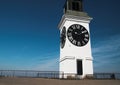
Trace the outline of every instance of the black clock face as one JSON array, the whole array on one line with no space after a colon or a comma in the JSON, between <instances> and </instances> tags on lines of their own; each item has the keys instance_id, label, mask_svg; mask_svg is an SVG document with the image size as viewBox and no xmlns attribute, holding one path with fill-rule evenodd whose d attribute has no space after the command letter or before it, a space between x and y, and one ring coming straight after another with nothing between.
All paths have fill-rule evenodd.
<instances>
[{"instance_id":1,"label":"black clock face","mask_svg":"<svg viewBox=\"0 0 120 85\"><path fill-rule=\"evenodd\" d=\"M81 25L77 24L74 24L70 26L67 31L67 36L70 42L75 45L80 47L86 45L88 43L89 39L89 34L87 30L85 29L86 28Z\"/></svg>"},{"instance_id":2,"label":"black clock face","mask_svg":"<svg viewBox=\"0 0 120 85\"><path fill-rule=\"evenodd\" d=\"M61 32L61 48L64 48L66 40L66 28L64 26Z\"/></svg>"}]
</instances>

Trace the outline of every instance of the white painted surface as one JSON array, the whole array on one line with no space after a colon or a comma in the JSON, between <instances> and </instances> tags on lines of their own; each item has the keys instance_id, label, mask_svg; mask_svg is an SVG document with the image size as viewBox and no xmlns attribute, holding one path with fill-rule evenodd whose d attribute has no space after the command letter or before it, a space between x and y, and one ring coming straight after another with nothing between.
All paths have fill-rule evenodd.
<instances>
[{"instance_id":1,"label":"white painted surface","mask_svg":"<svg viewBox=\"0 0 120 85\"><path fill-rule=\"evenodd\" d=\"M83 64L83 75L80 76L83 77L88 74L93 74L93 64L92 60L93 61L92 57L91 48L90 38L89 37L89 42L84 46L80 47L73 45L68 39L67 34L66 37L66 41L65 45L63 49L60 48L60 71L64 72L65 73L70 73L77 74L77 59L78 59L82 60ZM90 36L89 25L90 19L85 18L85 17L80 19L76 18L72 18L68 17L70 18L64 17L66 18L62 18L62 23L60 25L60 32L64 25L66 27L66 31L71 25L75 24L79 24L83 26L88 30Z\"/></svg>"}]
</instances>

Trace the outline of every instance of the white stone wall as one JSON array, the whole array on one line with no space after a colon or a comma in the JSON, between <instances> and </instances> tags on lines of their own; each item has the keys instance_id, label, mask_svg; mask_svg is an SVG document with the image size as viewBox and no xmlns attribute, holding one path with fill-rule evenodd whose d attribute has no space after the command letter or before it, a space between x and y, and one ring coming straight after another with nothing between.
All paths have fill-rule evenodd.
<instances>
[{"instance_id":1,"label":"white stone wall","mask_svg":"<svg viewBox=\"0 0 120 85\"><path fill-rule=\"evenodd\" d=\"M72 73L77 74L77 59L78 59L82 60L83 64L83 73L82 77L83 77L87 74L93 74L93 68L92 59L93 61L92 57L91 48L90 38L89 37L89 41L85 46L79 47L78 47L72 44L68 39L67 34L66 37L66 41L65 45L63 49L60 48L60 71L63 71L65 73ZM67 30L71 25L75 24L79 24L83 26L88 30L90 36L89 25L90 20L80 19L64 18L62 21L62 22L60 26L60 31L65 25L66 29Z\"/></svg>"}]
</instances>

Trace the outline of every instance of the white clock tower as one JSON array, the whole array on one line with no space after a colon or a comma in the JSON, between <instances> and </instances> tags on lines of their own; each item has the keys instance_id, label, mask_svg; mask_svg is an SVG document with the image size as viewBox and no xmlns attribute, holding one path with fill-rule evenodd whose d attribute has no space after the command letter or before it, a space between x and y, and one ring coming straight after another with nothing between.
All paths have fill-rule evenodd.
<instances>
[{"instance_id":1,"label":"white clock tower","mask_svg":"<svg viewBox=\"0 0 120 85\"><path fill-rule=\"evenodd\" d=\"M83 11L83 0L66 0L66 2L64 8L64 15L63 15L58 27L59 27L60 31L61 42L60 51L60 66L59 71L65 73L59 77L66 78L72 77L73 79L74 77L81 78L85 78L87 76L92 76L93 74L93 60L91 51L90 34L89 24L92 18L88 16L86 12Z\"/></svg>"}]
</instances>

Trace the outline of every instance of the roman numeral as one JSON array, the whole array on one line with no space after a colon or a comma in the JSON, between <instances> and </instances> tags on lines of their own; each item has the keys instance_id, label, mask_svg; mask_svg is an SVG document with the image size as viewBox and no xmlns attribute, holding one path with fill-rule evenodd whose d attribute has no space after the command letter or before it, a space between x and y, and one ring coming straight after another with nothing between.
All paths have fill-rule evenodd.
<instances>
[{"instance_id":1,"label":"roman numeral","mask_svg":"<svg viewBox=\"0 0 120 85\"><path fill-rule=\"evenodd\" d=\"M69 37L68 37L70 41L73 41L73 37L71 36Z\"/></svg>"},{"instance_id":2,"label":"roman numeral","mask_svg":"<svg viewBox=\"0 0 120 85\"><path fill-rule=\"evenodd\" d=\"M83 40L82 42L83 46L85 43Z\"/></svg>"},{"instance_id":3,"label":"roman numeral","mask_svg":"<svg viewBox=\"0 0 120 85\"><path fill-rule=\"evenodd\" d=\"M85 27L81 27L81 30L85 29L83 28Z\"/></svg>"},{"instance_id":4,"label":"roman numeral","mask_svg":"<svg viewBox=\"0 0 120 85\"><path fill-rule=\"evenodd\" d=\"M81 46L81 43L79 42L76 43L78 44L76 45Z\"/></svg>"},{"instance_id":5,"label":"roman numeral","mask_svg":"<svg viewBox=\"0 0 120 85\"><path fill-rule=\"evenodd\" d=\"M87 34L85 34L85 37L89 37L89 35Z\"/></svg>"},{"instance_id":6,"label":"roman numeral","mask_svg":"<svg viewBox=\"0 0 120 85\"><path fill-rule=\"evenodd\" d=\"M72 43L75 44L77 43L76 40L73 40Z\"/></svg>"},{"instance_id":7,"label":"roman numeral","mask_svg":"<svg viewBox=\"0 0 120 85\"><path fill-rule=\"evenodd\" d=\"M70 32L69 31L68 36L72 36L72 33Z\"/></svg>"},{"instance_id":8,"label":"roman numeral","mask_svg":"<svg viewBox=\"0 0 120 85\"><path fill-rule=\"evenodd\" d=\"M88 42L88 39L86 38L83 39L87 42Z\"/></svg>"},{"instance_id":9,"label":"roman numeral","mask_svg":"<svg viewBox=\"0 0 120 85\"><path fill-rule=\"evenodd\" d=\"M76 28L79 29L80 29L80 25L77 25L76 23Z\"/></svg>"},{"instance_id":10,"label":"roman numeral","mask_svg":"<svg viewBox=\"0 0 120 85\"><path fill-rule=\"evenodd\" d=\"M67 30L72 32L73 30L74 29L70 28Z\"/></svg>"},{"instance_id":11,"label":"roman numeral","mask_svg":"<svg viewBox=\"0 0 120 85\"><path fill-rule=\"evenodd\" d=\"M70 26L74 29L76 29L75 25Z\"/></svg>"}]
</instances>

